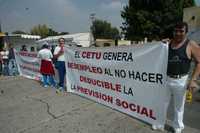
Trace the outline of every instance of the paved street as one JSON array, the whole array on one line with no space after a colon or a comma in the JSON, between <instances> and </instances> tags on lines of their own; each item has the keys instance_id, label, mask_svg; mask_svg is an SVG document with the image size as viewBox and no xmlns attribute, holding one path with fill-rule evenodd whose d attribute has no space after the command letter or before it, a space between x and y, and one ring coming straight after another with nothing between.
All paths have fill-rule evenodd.
<instances>
[{"instance_id":1,"label":"paved street","mask_svg":"<svg viewBox=\"0 0 200 133\"><path fill-rule=\"evenodd\" d=\"M19 77L0 77L0 133L156 133L160 132L151 130L151 126L134 118L102 105L86 99L82 97L69 93L65 96L56 94L54 89L41 87L39 83L33 80L26 79L18 76ZM194 102L190 105L186 105L185 114L185 120L186 127L183 133L200 133L200 102ZM171 132L171 130L167 124L165 132ZM200 93L196 93L195 98L200 98ZM171 112L170 109L168 115L170 116ZM169 125L170 120L166 121Z\"/></svg>"}]
</instances>

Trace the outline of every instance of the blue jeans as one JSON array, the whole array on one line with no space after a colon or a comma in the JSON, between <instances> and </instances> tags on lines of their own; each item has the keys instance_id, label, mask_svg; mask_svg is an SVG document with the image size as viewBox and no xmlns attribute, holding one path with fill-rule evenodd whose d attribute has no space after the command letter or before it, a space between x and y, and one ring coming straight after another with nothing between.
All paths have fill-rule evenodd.
<instances>
[{"instance_id":1,"label":"blue jeans","mask_svg":"<svg viewBox=\"0 0 200 133\"><path fill-rule=\"evenodd\" d=\"M0 75L2 75L3 71L3 65L0 61Z\"/></svg>"},{"instance_id":2,"label":"blue jeans","mask_svg":"<svg viewBox=\"0 0 200 133\"><path fill-rule=\"evenodd\" d=\"M8 76L9 76L9 71L8 64L8 60L2 60L4 61L3 66L3 72L2 70L3 75Z\"/></svg>"},{"instance_id":3,"label":"blue jeans","mask_svg":"<svg viewBox=\"0 0 200 133\"><path fill-rule=\"evenodd\" d=\"M55 87L56 85L55 81L53 77L53 75L48 75L44 74L42 75L43 77L43 83L44 87L46 85L51 85Z\"/></svg>"},{"instance_id":4,"label":"blue jeans","mask_svg":"<svg viewBox=\"0 0 200 133\"><path fill-rule=\"evenodd\" d=\"M59 78L59 83L58 84L60 88L61 86L64 90L64 81L66 72L65 63L64 61L57 61L57 67Z\"/></svg>"},{"instance_id":5,"label":"blue jeans","mask_svg":"<svg viewBox=\"0 0 200 133\"><path fill-rule=\"evenodd\" d=\"M9 68L9 74L10 76L14 76L18 74L18 70L17 65L15 59L10 59L9 62L8 66Z\"/></svg>"}]
</instances>

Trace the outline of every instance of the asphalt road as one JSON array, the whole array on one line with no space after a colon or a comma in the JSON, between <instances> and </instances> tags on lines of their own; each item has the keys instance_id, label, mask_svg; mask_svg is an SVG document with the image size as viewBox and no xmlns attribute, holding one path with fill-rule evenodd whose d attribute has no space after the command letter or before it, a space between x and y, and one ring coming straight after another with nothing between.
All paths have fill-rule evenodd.
<instances>
[{"instance_id":1,"label":"asphalt road","mask_svg":"<svg viewBox=\"0 0 200 133\"><path fill-rule=\"evenodd\" d=\"M84 98L70 93L59 95L55 93L55 89L49 88L45 88L41 87L39 83L35 81L23 78L24 77L0 77L0 133L157 133L160 131L152 131L151 126L143 122L132 117ZM200 101L196 102L195 98L200 98L200 93L196 93L194 97L194 102L191 104L186 104L185 114L185 118L184 120L186 127L183 133L200 133ZM166 127L164 132L172 132L170 126L170 119L168 119ZM171 119L172 112L170 109L168 115Z\"/></svg>"}]
</instances>

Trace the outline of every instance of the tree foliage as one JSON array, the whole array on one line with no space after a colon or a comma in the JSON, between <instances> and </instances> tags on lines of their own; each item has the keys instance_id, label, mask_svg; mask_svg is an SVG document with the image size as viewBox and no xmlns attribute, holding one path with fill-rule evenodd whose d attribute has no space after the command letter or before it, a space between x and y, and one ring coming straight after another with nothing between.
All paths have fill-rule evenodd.
<instances>
[{"instance_id":1,"label":"tree foliage","mask_svg":"<svg viewBox=\"0 0 200 133\"><path fill-rule=\"evenodd\" d=\"M57 34L62 35L66 35L70 33L68 32L60 32Z\"/></svg>"},{"instance_id":2,"label":"tree foliage","mask_svg":"<svg viewBox=\"0 0 200 133\"><path fill-rule=\"evenodd\" d=\"M106 21L96 19L95 21L94 19L92 26L90 27L93 35L95 39L116 39L116 37L119 37L119 32L117 28L116 27L112 27L110 23Z\"/></svg>"},{"instance_id":3,"label":"tree foliage","mask_svg":"<svg viewBox=\"0 0 200 133\"><path fill-rule=\"evenodd\" d=\"M30 32L32 36L33 35L40 35L42 39L43 38L44 38L48 36L49 34L49 27L46 25L45 24L41 25L40 24L38 25L33 27Z\"/></svg>"},{"instance_id":4,"label":"tree foliage","mask_svg":"<svg viewBox=\"0 0 200 133\"><path fill-rule=\"evenodd\" d=\"M13 31L12 34L28 34L26 32L19 30L15 30L17 31Z\"/></svg>"},{"instance_id":5,"label":"tree foliage","mask_svg":"<svg viewBox=\"0 0 200 133\"><path fill-rule=\"evenodd\" d=\"M195 1L193 0L184 0L184 3L183 8L185 8L190 7L195 5Z\"/></svg>"},{"instance_id":6,"label":"tree foliage","mask_svg":"<svg viewBox=\"0 0 200 133\"><path fill-rule=\"evenodd\" d=\"M33 35L40 35L42 39L43 38L44 38L48 36L54 36L59 35L58 32L57 32L50 28L45 24L41 25L41 24L38 25L33 27L30 32L32 36Z\"/></svg>"},{"instance_id":7,"label":"tree foliage","mask_svg":"<svg viewBox=\"0 0 200 133\"><path fill-rule=\"evenodd\" d=\"M183 7L187 7L192 5L195 3L191 1L193 0L129 0L129 4L128 5L124 7L123 11L121 13L122 18L124 19L123 26L121 27L126 39L133 40L141 40L146 37L151 40L156 39L156 40L167 37L172 37L172 29L176 22L182 20L183 12Z\"/></svg>"}]
</instances>

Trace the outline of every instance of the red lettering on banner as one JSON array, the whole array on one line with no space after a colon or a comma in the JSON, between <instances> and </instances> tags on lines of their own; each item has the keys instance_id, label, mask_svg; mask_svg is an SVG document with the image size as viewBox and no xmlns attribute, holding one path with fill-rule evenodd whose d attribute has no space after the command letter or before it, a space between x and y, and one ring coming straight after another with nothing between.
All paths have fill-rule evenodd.
<instances>
[{"instance_id":1,"label":"red lettering on banner","mask_svg":"<svg viewBox=\"0 0 200 133\"><path fill-rule=\"evenodd\" d=\"M141 113L141 115L146 115L148 118L149 115L147 111L147 108L142 108Z\"/></svg>"},{"instance_id":2,"label":"red lettering on banner","mask_svg":"<svg viewBox=\"0 0 200 133\"><path fill-rule=\"evenodd\" d=\"M105 81L98 80L82 76L80 76L80 82L88 83L89 84L103 88L118 92L121 92L121 86L122 85L118 84L113 85L112 83Z\"/></svg>"},{"instance_id":3,"label":"red lettering on banner","mask_svg":"<svg viewBox=\"0 0 200 133\"><path fill-rule=\"evenodd\" d=\"M77 89L76 90L81 93L87 95L100 99L104 101L112 104L113 102L113 97L109 95L108 95L95 91L85 88L81 87L82 86L77 86Z\"/></svg>"},{"instance_id":4,"label":"red lettering on banner","mask_svg":"<svg viewBox=\"0 0 200 133\"><path fill-rule=\"evenodd\" d=\"M34 57L37 57L37 53L31 53L24 51L22 51L18 53L22 56Z\"/></svg>"},{"instance_id":5,"label":"red lettering on banner","mask_svg":"<svg viewBox=\"0 0 200 133\"><path fill-rule=\"evenodd\" d=\"M156 120L155 116L153 116L153 110L150 109L149 112L149 117L155 120Z\"/></svg>"},{"instance_id":6,"label":"red lettering on banner","mask_svg":"<svg viewBox=\"0 0 200 133\"><path fill-rule=\"evenodd\" d=\"M82 71L90 72L93 73L102 74L103 72L102 68L100 67L89 66L84 64L79 64L68 62L68 68L74 69Z\"/></svg>"},{"instance_id":7,"label":"red lettering on banner","mask_svg":"<svg viewBox=\"0 0 200 133\"><path fill-rule=\"evenodd\" d=\"M136 111L136 107L135 109L136 105L132 103L129 105L131 111L135 112Z\"/></svg>"},{"instance_id":8,"label":"red lettering on banner","mask_svg":"<svg viewBox=\"0 0 200 133\"><path fill-rule=\"evenodd\" d=\"M155 118L154 113L152 109L149 109L140 105L137 105L133 103L128 103L127 101L123 101L119 99L116 99L116 105L125 109L127 109L131 110L131 111L139 114L146 117L150 118L154 120L156 120L156 116Z\"/></svg>"},{"instance_id":9,"label":"red lettering on banner","mask_svg":"<svg viewBox=\"0 0 200 133\"><path fill-rule=\"evenodd\" d=\"M87 51L83 51L81 56L83 57L81 58L94 59L100 59L101 57L101 52L97 52Z\"/></svg>"},{"instance_id":10,"label":"red lettering on banner","mask_svg":"<svg viewBox=\"0 0 200 133\"><path fill-rule=\"evenodd\" d=\"M117 92L121 92L121 84L116 84L115 87Z\"/></svg>"},{"instance_id":11,"label":"red lettering on banner","mask_svg":"<svg viewBox=\"0 0 200 133\"><path fill-rule=\"evenodd\" d=\"M20 67L27 70L35 72L39 72L39 69L35 68L34 67L34 66L29 65L25 65L19 64Z\"/></svg>"}]
</instances>

